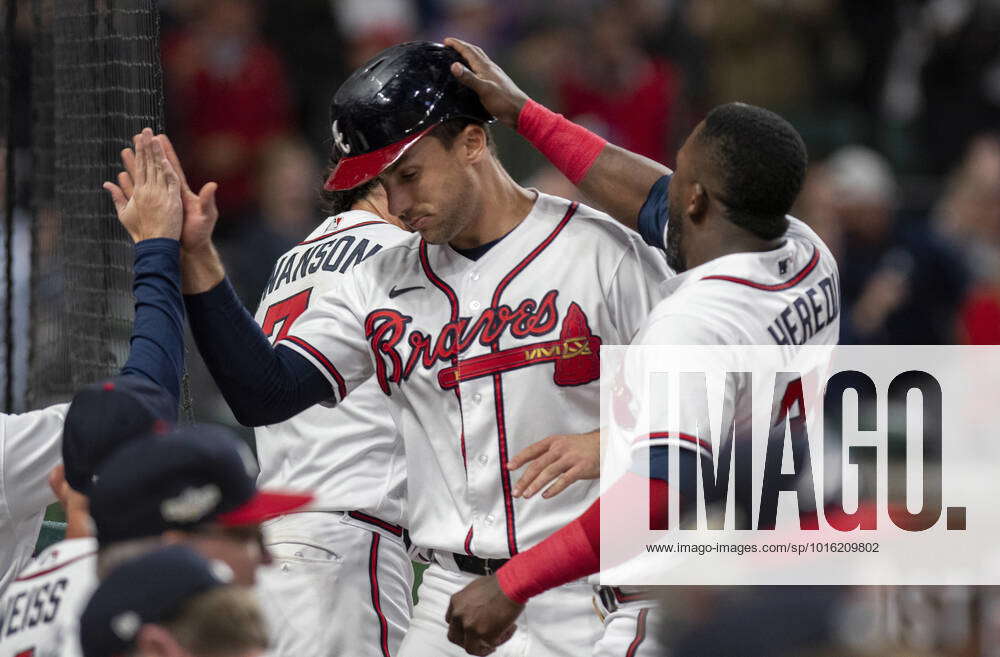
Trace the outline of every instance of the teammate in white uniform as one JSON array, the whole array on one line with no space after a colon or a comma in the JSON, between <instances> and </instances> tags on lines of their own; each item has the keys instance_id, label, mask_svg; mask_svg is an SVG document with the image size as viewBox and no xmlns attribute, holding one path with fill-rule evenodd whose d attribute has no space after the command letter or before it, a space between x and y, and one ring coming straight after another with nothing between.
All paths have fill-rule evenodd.
<instances>
[{"instance_id":1,"label":"teammate in white uniform","mask_svg":"<svg viewBox=\"0 0 1000 657\"><path fill-rule=\"evenodd\" d=\"M19 574L2 600L3 622L0 626L6 636L0 644L0 654L18 657L52 657L56 655L75 657L81 654L77 634L78 618L97 584L95 567L97 546L95 538L81 537L64 540L50 546L40 554Z\"/></svg>"},{"instance_id":2,"label":"teammate in white uniform","mask_svg":"<svg viewBox=\"0 0 1000 657\"><path fill-rule=\"evenodd\" d=\"M517 451L551 434L592 432L598 425L600 344L627 344L658 297L656 286L668 273L663 257L642 243L640 237L593 209L516 186L491 153L483 108L463 93L447 71L455 52L430 44L409 44L385 51L349 79L334 98L334 138L344 157L328 185L348 188L380 175L392 210L419 233L356 266L337 286L313 301L274 349L250 332L210 247L197 241L209 228L189 224L191 258L184 277L199 294L187 303L194 336L221 389L249 422L269 424L323 399L339 401L374 374L406 443L409 524L415 545L433 549L434 563L428 568L401 655L461 655L463 650L447 641L445 613L450 595L480 574L491 572L583 511L597 496L596 482L575 483L557 498L514 499L507 462ZM587 583L577 581L535 599L506 649L512 654L577 655L590 651L601 632Z\"/></svg>"},{"instance_id":3,"label":"teammate in white uniform","mask_svg":"<svg viewBox=\"0 0 1000 657\"><path fill-rule=\"evenodd\" d=\"M4 595L0 597L0 654L5 657L21 655L40 655L77 657L81 654L78 637L78 618L97 584L96 569L97 540L90 536L90 524L85 497L71 490L64 477L61 467L56 467L48 481L66 513L67 527L65 539L46 548L22 570Z\"/></svg>"},{"instance_id":4,"label":"teammate in white uniform","mask_svg":"<svg viewBox=\"0 0 1000 657\"><path fill-rule=\"evenodd\" d=\"M633 345L785 345L789 353L801 344L836 345L839 333L839 286L836 263L826 246L806 225L786 215L801 187L806 165L805 147L796 131L776 114L740 103L717 107L693 132L677 156L678 172L609 144L530 100L480 49L457 40L448 40L466 59L470 67L453 66L453 73L477 93L488 110L526 137L590 197L627 225L638 228L648 243L664 250L671 268L683 273L663 283L668 296L655 307ZM482 578L453 597L449 611L454 639L469 648L497 643L520 612L520 605L535 594L599 569L599 504L595 503L584 515L536 547L513 558L495 577ZM594 655L662 655L662 644L648 638L651 613L642 593L602 587L599 597L607 629ZM697 442L666 438L647 442L653 452L676 440L689 456L706 452ZM666 470L639 484L653 499L652 484L665 491ZM664 417L663 432L685 432L691 437L693 430ZM749 404L748 394L736 400L736 412ZM627 477L620 482L621 487L637 485Z\"/></svg>"},{"instance_id":5,"label":"teammate in white uniform","mask_svg":"<svg viewBox=\"0 0 1000 657\"><path fill-rule=\"evenodd\" d=\"M258 487L312 490L316 498L309 511L283 516L265 524L265 541L275 563L258 576L257 593L269 622L272 654L293 657L328 657L358 653L358 646L372 646L371 655L395 655L407 628L412 609L412 566L404 540L405 494L405 452L383 394L373 378L353 391L348 401L331 409L318 405L286 421L255 429L259 468ZM409 236L387 211L384 191L376 181L350 191L325 193L332 214L304 240L278 259L255 317L272 343L285 337L312 300L322 298L356 265Z\"/></svg>"},{"instance_id":6,"label":"teammate in white uniform","mask_svg":"<svg viewBox=\"0 0 1000 657\"><path fill-rule=\"evenodd\" d=\"M45 508L56 500L46 483L49 474L59 461L62 426L68 404L60 404L48 408L17 415L0 414L0 594L4 591L16 573L22 569L30 558L42 524Z\"/></svg>"}]
</instances>

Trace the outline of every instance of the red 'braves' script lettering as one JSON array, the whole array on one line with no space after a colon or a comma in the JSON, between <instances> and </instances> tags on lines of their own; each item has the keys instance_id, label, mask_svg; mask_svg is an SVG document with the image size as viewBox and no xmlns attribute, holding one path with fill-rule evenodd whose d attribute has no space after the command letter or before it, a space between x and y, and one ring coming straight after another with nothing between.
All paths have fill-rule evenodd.
<instances>
[{"instance_id":1,"label":"red 'braves' script lettering","mask_svg":"<svg viewBox=\"0 0 1000 657\"><path fill-rule=\"evenodd\" d=\"M476 341L485 346L493 345L506 330L513 337L519 339L542 336L555 330L560 316L555 302L559 291L551 290L544 295L540 302L530 298L524 300L515 308L505 304L484 309L474 323L468 316L444 324L436 337L415 329L409 332L406 342L410 349L404 365L401 346L412 318L392 309L380 309L369 314L365 323L365 329L376 363L376 375L383 392L389 393L388 382L398 383L409 377L418 362L428 370L440 361L451 362L464 352Z\"/></svg>"}]
</instances>

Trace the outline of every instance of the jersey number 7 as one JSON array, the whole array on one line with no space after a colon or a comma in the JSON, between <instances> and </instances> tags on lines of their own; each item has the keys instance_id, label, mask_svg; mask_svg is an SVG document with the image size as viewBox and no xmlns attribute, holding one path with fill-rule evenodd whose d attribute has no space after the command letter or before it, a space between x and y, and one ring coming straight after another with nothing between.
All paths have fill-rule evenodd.
<instances>
[{"instance_id":1,"label":"jersey number 7","mask_svg":"<svg viewBox=\"0 0 1000 657\"><path fill-rule=\"evenodd\" d=\"M292 296L271 305L267 310L262 323L262 330L267 337L271 339L277 324L282 324L276 336L271 340L272 344L285 338L293 323L307 308L311 294L313 288L309 288Z\"/></svg>"}]
</instances>

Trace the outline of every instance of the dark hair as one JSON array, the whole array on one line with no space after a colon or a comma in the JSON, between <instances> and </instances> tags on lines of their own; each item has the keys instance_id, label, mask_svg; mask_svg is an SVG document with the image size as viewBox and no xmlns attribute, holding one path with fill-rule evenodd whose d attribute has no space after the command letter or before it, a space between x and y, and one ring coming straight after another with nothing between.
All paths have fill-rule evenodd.
<instances>
[{"instance_id":1,"label":"dark hair","mask_svg":"<svg viewBox=\"0 0 1000 657\"><path fill-rule=\"evenodd\" d=\"M320 209L330 216L341 214L351 209L354 204L360 200L365 198L380 181L376 178L348 190L332 191L320 186ZM338 148L332 147L326 171L323 180L325 181L335 168L340 158Z\"/></svg>"},{"instance_id":2,"label":"dark hair","mask_svg":"<svg viewBox=\"0 0 1000 657\"><path fill-rule=\"evenodd\" d=\"M457 117L444 121L435 127L428 135L441 141L446 148L450 148L460 133L469 125L476 125L481 127L484 131L486 135L487 143L491 151L496 155L495 144L491 130L488 123L479 120L467 117Z\"/></svg>"},{"instance_id":3,"label":"dark hair","mask_svg":"<svg viewBox=\"0 0 1000 657\"><path fill-rule=\"evenodd\" d=\"M787 215L802 188L807 164L806 150L801 136L785 119L766 109L742 103L732 103L716 107L707 116L699 136L722 181L722 200L728 211L727 216L735 224L764 239L773 239L784 234L788 226Z\"/></svg>"}]
</instances>

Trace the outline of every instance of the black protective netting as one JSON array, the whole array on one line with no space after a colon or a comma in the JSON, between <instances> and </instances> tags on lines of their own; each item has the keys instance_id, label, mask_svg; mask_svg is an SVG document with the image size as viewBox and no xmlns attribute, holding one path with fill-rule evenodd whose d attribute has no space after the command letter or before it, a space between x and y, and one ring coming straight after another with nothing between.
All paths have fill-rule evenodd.
<instances>
[{"instance_id":1,"label":"black protective netting","mask_svg":"<svg viewBox=\"0 0 1000 657\"><path fill-rule=\"evenodd\" d=\"M10 169L8 157L12 157L13 149L9 147L13 126L11 118L10 95L13 73L11 62L13 36L15 0L0 0L0 62L4 62L4 70L0 72L0 225L2 229L0 236L0 254L3 258L4 265L0 267L2 278L1 312L5 313L0 324L0 364L3 368L4 376L0 378L0 392L4 400L4 408L10 409L14 401L9 396L11 365L10 353L12 348L6 338L10 333L7 319L10 309L6 301L10 298L9 272L6 265L10 258L10 249L5 236L10 232L10 221L13 208L13 196L8 194L12 181L8 179Z\"/></svg>"},{"instance_id":2,"label":"black protective netting","mask_svg":"<svg viewBox=\"0 0 1000 657\"><path fill-rule=\"evenodd\" d=\"M132 315L131 278L132 246L116 219L113 207L101 185L120 171L119 151L145 126L162 131L162 99L157 12L154 0L33 0L32 75L32 161L31 212L33 219L32 292L28 403L32 407L69 396L80 386L111 374L122 364L127 354Z\"/></svg>"}]
</instances>

